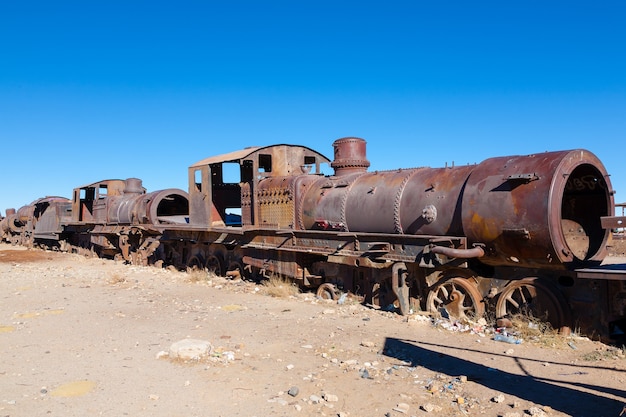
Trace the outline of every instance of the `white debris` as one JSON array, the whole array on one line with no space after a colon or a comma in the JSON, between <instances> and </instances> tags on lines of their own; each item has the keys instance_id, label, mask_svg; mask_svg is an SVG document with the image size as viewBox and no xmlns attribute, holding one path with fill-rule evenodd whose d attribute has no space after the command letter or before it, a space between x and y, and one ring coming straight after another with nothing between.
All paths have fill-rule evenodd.
<instances>
[{"instance_id":1,"label":"white debris","mask_svg":"<svg viewBox=\"0 0 626 417\"><path fill-rule=\"evenodd\" d=\"M409 404L405 403L399 403L394 409L393 407L393 411L395 411L399 412L403 414L407 414L409 410L410 407Z\"/></svg>"},{"instance_id":2,"label":"white debris","mask_svg":"<svg viewBox=\"0 0 626 417\"><path fill-rule=\"evenodd\" d=\"M184 339L171 344L169 351L169 357L173 359L192 360L200 360L207 357L211 353L212 347L211 343L205 340L193 339Z\"/></svg>"}]
</instances>

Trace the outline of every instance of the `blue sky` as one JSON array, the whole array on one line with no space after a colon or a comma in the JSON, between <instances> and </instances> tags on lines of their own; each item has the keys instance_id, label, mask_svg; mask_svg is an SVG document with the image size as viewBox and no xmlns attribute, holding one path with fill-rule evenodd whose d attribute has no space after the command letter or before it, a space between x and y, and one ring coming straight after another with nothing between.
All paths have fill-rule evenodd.
<instances>
[{"instance_id":1,"label":"blue sky","mask_svg":"<svg viewBox=\"0 0 626 417\"><path fill-rule=\"evenodd\" d=\"M302 1L25 1L0 1L0 213L47 195L71 196L73 187L107 178L141 177L147 189L186 188L188 166L201 159L246 147L279 143L303 144L332 157L332 141L345 135L366 138L371 170L476 163L489 157L585 147L600 157L611 175L617 203L626 201L626 3L621 0L598 2L562 1L541 2L395 1L380 2Z\"/></svg>"}]
</instances>

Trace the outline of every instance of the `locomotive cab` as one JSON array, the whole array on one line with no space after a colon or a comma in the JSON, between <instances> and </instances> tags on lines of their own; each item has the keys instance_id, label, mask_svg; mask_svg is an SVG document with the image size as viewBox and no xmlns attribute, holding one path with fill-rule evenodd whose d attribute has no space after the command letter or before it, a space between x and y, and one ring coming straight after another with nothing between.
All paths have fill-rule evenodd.
<instances>
[{"instance_id":1,"label":"locomotive cab","mask_svg":"<svg viewBox=\"0 0 626 417\"><path fill-rule=\"evenodd\" d=\"M106 197L119 196L123 194L125 187L125 182L122 180L104 180L99 182L82 186L75 189L73 194L72 221L77 222L92 223L96 218L106 219ZM145 188L142 188L142 193L145 193Z\"/></svg>"},{"instance_id":2,"label":"locomotive cab","mask_svg":"<svg viewBox=\"0 0 626 417\"><path fill-rule=\"evenodd\" d=\"M259 182L269 178L280 178L301 176L305 174L321 174L321 164L330 163L329 159L308 147L282 144L263 147L252 147L226 154L202 160L190 166L189 173L190 225L226 226L246 226L259 225Z\"/></svg>"}]
</instances>

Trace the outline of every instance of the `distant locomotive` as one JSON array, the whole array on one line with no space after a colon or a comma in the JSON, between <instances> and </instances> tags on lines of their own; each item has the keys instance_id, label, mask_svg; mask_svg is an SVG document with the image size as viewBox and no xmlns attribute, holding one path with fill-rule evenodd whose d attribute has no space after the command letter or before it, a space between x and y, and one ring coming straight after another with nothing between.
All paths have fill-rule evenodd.
<instances>
[{"instance_id":1,"label":"distant locomotive","mask_svg":"<svg viewBox=\"0 0 626 417\"><path fill-rule=\"evenodd\" d=\"M0 239L5 241L14 245L33 246L35 242L40 244L50 241L55 243L59 241L59 237L63 232L63 228L66 223L70 219L69 215L71 207L71 201L63 197L46 197L37 200L26 206L21 207L18 211L11 209L6 209L6 217L0 219Z\"/></svg>"},{"instance_id":2,"label":"distant locomotive","mask_svg":"<svg viewBox=\"0 0 626 417\"><path fill-rule=\"evenodd\" d=\"M344 138L334 142L334 161L307 147L291 145L255 147L199 161L188 168L188 192L172 189L147 193L138 179L103 181L74 189L72 200L48 196L16 211L10 209L0 223L0 238L15 244L52 246L64 250L117 258L136 264L161 264L206 269L217 274L256 279L280 274L326 298L335 298L343 290L362 296L365 303L398 310L403 315L417 310L442 311L458 319L475 318L492 310L497 318L524 312L549 322L566 333L574 326L590 336L615 337L626 327L626 267L598 267L606 257L612 228L624 219L613 217L615 205L608 174L598 158L584 149L488 159L476 165L369 172L364 139ZM320 165L330 163L335 174L324 177ZM237 178L227 177L231 167Z\"/></svg>"}]
</instances>

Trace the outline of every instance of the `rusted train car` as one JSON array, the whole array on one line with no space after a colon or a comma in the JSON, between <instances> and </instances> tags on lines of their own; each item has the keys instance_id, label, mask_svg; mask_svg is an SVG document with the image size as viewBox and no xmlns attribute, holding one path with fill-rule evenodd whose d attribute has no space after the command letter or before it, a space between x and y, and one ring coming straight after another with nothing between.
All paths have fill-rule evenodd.
<instances>
[{"instance_id":1,"label":"rusted train car","mask_svg":"<svg viewBox=\"0 0 626 417\"><path fill-rule=\"evenodd\" d=\"M308 147L292 145L254 147L198 161L188 169L188 191L172 189L147 193L138 179L103 181L74 189L72 200L56 199L35 202L21 214L8 211L0 226L3 239L22 244L44 243L68 250L113 257L140 264L159 264L203 268L217 274L257 279L280 274L328 299L346 291L362 296L366 303L408 314L416 310L441 311L458 318L477 317L489 312L498 318L519 313L531 314L566 332L575 327L591 337L618 338L626 327L626 266L603 266L614 228L624 220L613 215L615 207L610 179L600 160L588 151L579 149L522 156L495 157L474 165L439 168L417 168L370 172L364 139L344 138L333 142L333 161ZM335 172L325 176L320 166L328 163Z\"/></svg>"},{"instance_id":2,"label":"rusted train car","mask_svg":"<svg viewBox=\"0 0 626 417\"><path fill-rule=\"evenodd\" d=\"M31 246L35 244L47 246L47 243L55 245L63 234L63 229L69 218L71 203L67 198L61 197L46 197L36 200L28 205L22 207L18 210L12 209L6 209L6 216L0 220L0 240L16 245Z\"/></svg>"}]
</instances>

